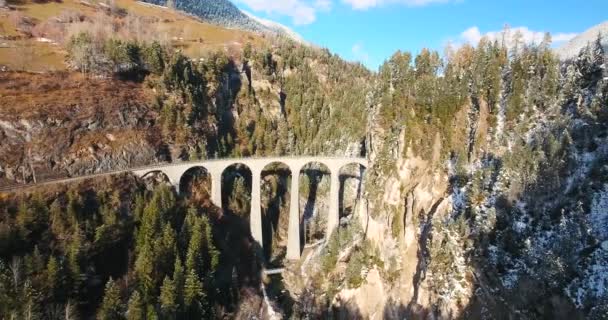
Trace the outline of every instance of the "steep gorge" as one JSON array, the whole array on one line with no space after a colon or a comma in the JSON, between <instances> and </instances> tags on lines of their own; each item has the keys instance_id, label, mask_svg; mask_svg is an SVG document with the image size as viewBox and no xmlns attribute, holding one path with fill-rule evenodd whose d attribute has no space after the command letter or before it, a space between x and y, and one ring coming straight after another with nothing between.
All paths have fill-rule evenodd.
<instances>
[{"instance_id":1,"label":"steep gorge","mask_svg":"<svg viewBox=\"0 0 608 320\"><path fill-rule=\"evenodd\" d=\"M120 73L84 76L75 72L36 74L8 71L0 75L0 140L0 176L3 184L29 183L55 177L82 175L159 162L177 162L207 158L282 155L366 155L370 161L360 198L342 218L339 230L322 242L306 249L303 260L289 264L274 309L287 317L397 319L510 319L514 318L603 319L608 303L608 219L608 147L608 88L605 53L599 43L592 43L573 60L560 62L547 44L509 48L484 40L476 47L464 46L442 58L438 53L425 50L415 57L398 51L374 74L327 51L281 40L265 48L244 47L239 54L213 53L195 61L165 48L102 38L104 47L138 45L143 53L154 53L160 61L158 71L150 66L148 54L138 58L135 64L145 80ZM121 252L148 259L154 244L180 236L179 255L186 259L191 241L196 245L189 228L211 229L201 217L218 215L198 185L192 199L175 199L167 189L152 191L132 180L123 193L137 192L141 199L123 199L113 190L89 188L51 192L48 199L2 197L1 239L26 238L20 256L67 261L71 254L65 240L76 241L82 227L91 248L111 246L115 237L125 241L150 215L163 223L148 226L167 239L139 236L142 240ZM246 211L246 177L233 173L229 201L234 204L214 225L217 243L231 267L221 272L225 297L213 297L219 306L205 306L205 310L245 318L260 314L259 263L250 243L225 231L223 223L237 226L241 237L247 230L237 211ZM132 270L110 272L121 279L123 291L145 293L149 309L161 309L161 277L134 290L132 280L153 274L165 276L170 288L174 269L160 262L157 270L132 261ZM286 212L287 177L265 177L264 188L270 189L263 205L277 212ZM77 231L67 236L60 232L64 210L72 215L80 191L91 217L64 223ZM277 235L276 248L284 238L285 214L267 213L266 230ZM89 283L98 295L82 304L91 309L98 304L106 274L89 273ZM245 261L252 262L231 274L238 256L231 254L231 241L247 244ZM55 203L50 220L43 223L32 218L30 213ZM57 226L46 239L32 239L27 227L36 227L35 237L46 223ZM143 213L143 198L151 205L166 205L159 216ZM327 189L327 179L315 176L302 187ZM307 214L325 209L323 204L311 204L304 191L301 206L308 206ZM85 36L75 38L73 45L94 46ZM108 232L108 226L117 226L129 231L118 235ZM205 267L205 287L209 285L215 271ZM359 186L350 184L347 191L353 196ZM228 286L233 277L244 287ZM41 258L36 245L46 244ZM120 215L107 208L120 207ZM177 211L179 222L169 218ZM18 257L9 252L3 258Z\"/></svg>"},{"instance_id":2,"label":"steep gorge","mask_svg":"<svg viewBox=\"0 0 608 320\"><path fill-rule=\"evenodd\" d=\"M462 48L451 57L441 77L431 78L420 72L424 65L424 52L416 58L415 68L411 67L408 56L398 53L381 68L368 126L367 151L372 165L367 172L363 199L358 203L357 217L333 237L346 248L335 252L325 248L307 264L306 279L297 281L312 289L298 292L300 298L326 301L338 318L398 319L404 317L418 319L507 319L512 318L603 319L607 299L605 262L608 257L606 231L606 124L607 88L605 74L605 54L597 41L584 49L574 61L559 62L546 47L535 47L509 52L492 43L481 43L476 49ZM428 80L431 84L431 94L423 89ZM326 256L338 255L335 261ZM425 109L425 101L432 101Z\"/></svg>"}]
</instances>

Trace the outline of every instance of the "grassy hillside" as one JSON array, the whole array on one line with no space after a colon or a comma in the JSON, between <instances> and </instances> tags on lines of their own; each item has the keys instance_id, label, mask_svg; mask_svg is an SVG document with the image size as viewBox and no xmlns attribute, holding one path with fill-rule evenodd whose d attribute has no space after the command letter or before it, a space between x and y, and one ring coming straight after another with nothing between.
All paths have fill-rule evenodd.
<instances>
[{"instance_id":1,"label":"grassy hillside","mask_svg":"<svg viewBox=\"0 0 608 320\"><path fill-rule=\"evenodd\" d=\"M266 41L263 37L246 31L228 29L213 25L176 11L131 0L116 0L113 7L101 2L93 1L89 2L72 0L60 2L37 3L28 1L12 5L12 10L0 10L0 64L14 70L37 71L66 70L64 46L71 35L92 25L104 25L120 36L126 38L135 38L140 41L157 40L182 51L191 58L198 58L209 52L218 50L238 52L244 44L250 43L257 47L263 45ZM112 18L100 23L101 16L108 11L114 11ZM44 42L40 38L47 38L52 41Z\"/></svg>"}]
</instances>

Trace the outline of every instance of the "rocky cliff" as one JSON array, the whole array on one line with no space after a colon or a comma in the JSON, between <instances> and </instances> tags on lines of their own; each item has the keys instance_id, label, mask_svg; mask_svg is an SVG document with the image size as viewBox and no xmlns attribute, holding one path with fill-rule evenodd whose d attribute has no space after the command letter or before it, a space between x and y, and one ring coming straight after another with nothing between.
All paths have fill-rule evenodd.
<instances>
[{"instance_id":1,"label":"rocky cliff","mask_svg":"<svg viewBox=\"0 0 608 320\"><path fill-rule=\"evenodd\" d=\"M385 301L398 301L396 310L420 318L563 318L602 318L607 295L604 262L608 253L602 245L606 239L605 183L606 145L605 109L607 105L605 80L598 71L604 63L599 45L591 45L574 64L563 65L556 96L549 99L544 107L534 100L533 80L528 82L523 92L523 114L517 116L517 123L504 123L514 89L513 70L508 66L502 70L501 90L496 99L494 119L486 98L471 95L466 104L454 116L451 126L465 130L452 129L451 137L462 141L457 145L466 150L465 159L454 157L454 150L446 149L444 136L436 135L424 161L408 147L408 141L418 137L395 131L393 140L399 143L385 145L382 141L392 141L382 132L372 133L372 167L367 186L369 204L361 212L362 223L368 225L368 236L385 252L393 252L400 268L398 280L393 282ZM588 65L594 47L596 52L595 66ZM379 186L381 191L375 195L373 189Z\"/></svg>"},{"instance_id":2,"label":"rocky cliff","mask_svg":"<svg viewBox=\"0 0 608 320\"><path fill-rule=\"evenodd\" d=\"M604 76L605 62L600 44L590 44L574 62L558 64L548 49L538 48L512 53L509 57L482 43L477 49L464 48L452 57L442 77L433 79L420 74L420 56L416 58L416 69L411 70L406 58L398 53L381 69L371 105L367 144L371 165L367 172L363 199L359 202L355 217L347 221L324 248L313 252L302 268L306 277L297 281L307 290L293 290L300 298L317 301L318 310L303 304L299 308L316 314L332 313L339 318L394 319L515 319L602 319L608 297L606 271L607 252L606 165L608 159L606 113L608 87ZM481 57L487 49L494 54L487 60L465 61L471 57ZM421 89L427 81L437 92L429 94ZM432 101L428 110L424 106L425 99ZM449 110L441 110L448 100Z\"/></svg>"}]
</instances>

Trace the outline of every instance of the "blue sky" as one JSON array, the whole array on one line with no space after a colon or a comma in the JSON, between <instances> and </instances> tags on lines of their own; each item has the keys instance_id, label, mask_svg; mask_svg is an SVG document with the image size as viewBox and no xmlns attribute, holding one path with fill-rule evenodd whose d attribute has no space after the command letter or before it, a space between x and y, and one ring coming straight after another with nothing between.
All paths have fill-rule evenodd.
<instances>
[{"instance_id":1,"label":"blue sky","mask_svg":"<svg viewBox=\"0 0 608 320\"><path fill-rule=\"evenodd\" d=\"M232 0L236 5L259 16L282 23L299 33L308 41L327 48L346 59L360 61L374 70L397 50L402 50L416 53L425 47L442 50L449 41L457 45L467 42L475 42L484 34L501 31L506 24L519 29L527 42L538 40L544 32L551 32L556 40L564 41L587 29L608 19L608 0L397 0Z\"/></svg>"}]
</instances>

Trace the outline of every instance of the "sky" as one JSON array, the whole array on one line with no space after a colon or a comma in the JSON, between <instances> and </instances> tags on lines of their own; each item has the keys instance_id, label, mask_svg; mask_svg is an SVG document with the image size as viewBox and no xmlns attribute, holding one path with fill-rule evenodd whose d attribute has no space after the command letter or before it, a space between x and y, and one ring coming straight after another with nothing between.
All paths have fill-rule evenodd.
<instances>
[{"instance_id":1,"label":"sky","mask_svg":"<svg viewBox=\"0 0 608 320\"><path fill-rule=\"evenodd\" d=\"M442 52L448 43L457 46L466 43L476 44L483 35L497 37L506 24L513 30L519 30L526 42L541 41L545 32L551 32L555 47L593 26L608 20L608 0L335 0L232 0L237 6L258 16L284 24L300 34L308 41L322 47L326 47L348 60L361 62L374 71L397 50L419 53L422 48L430 48Z\"/></svg>"}]
</instances>

